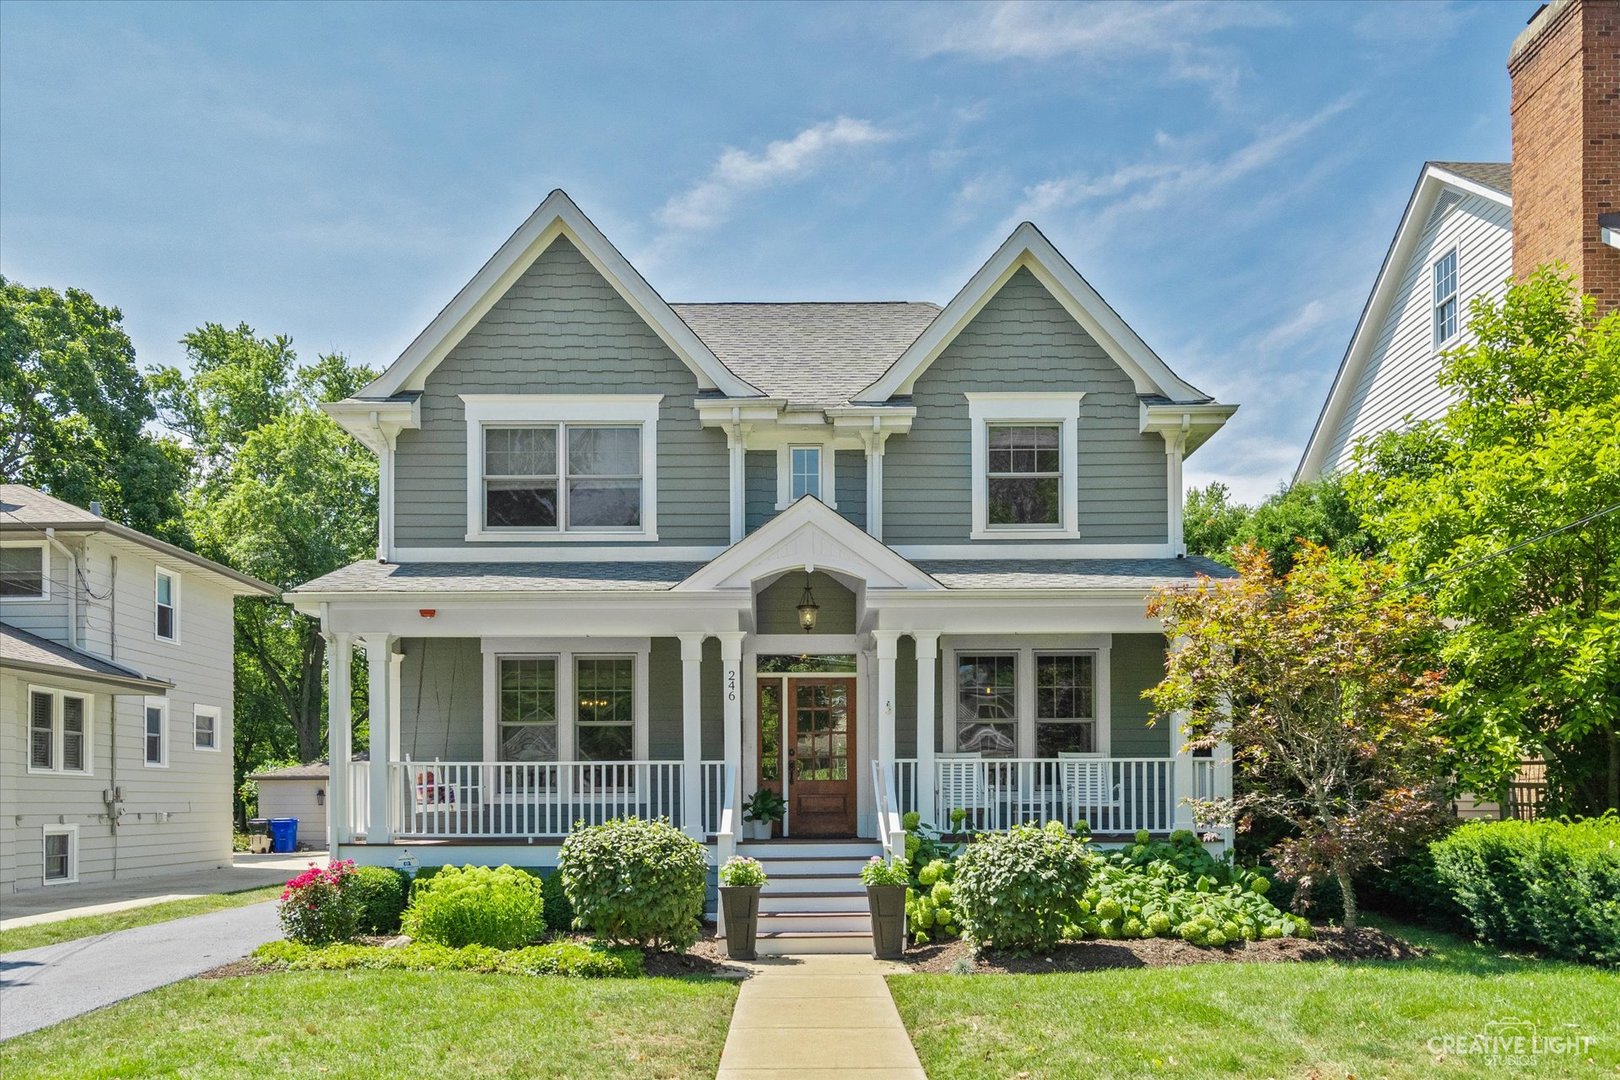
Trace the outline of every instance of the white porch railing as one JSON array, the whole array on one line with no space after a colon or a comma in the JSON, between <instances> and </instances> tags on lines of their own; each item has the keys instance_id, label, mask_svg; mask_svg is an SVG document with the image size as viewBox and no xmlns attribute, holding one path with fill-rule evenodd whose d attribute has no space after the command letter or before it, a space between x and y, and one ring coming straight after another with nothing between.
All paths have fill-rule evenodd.
<instances>
[{"instance_id":1,"label":"white porch railing","mask_svg":"<svg viewBox=\"0 0 1620 1080\"><path fill-rule=\"evenodd\" d=\"M482 762L408 761L390 763L392 830L396 837L417 839L555 837L566 835L577 821L592 824L630 816L645 818L666 817L679 826L685 823L681 805L683 764L678 761L499 763ZM357 784L352 795L352 806L365 806L366 800Z\"/></svg>"},{"instance_id":2,"label":"white porch railing","mask_svg":"<svg viewBox=\"0 0 1620 1080\"><path fill-rule=\"evenodd\" d=\"M369 762L350 762L348 774L349 824L350 835L356 837L364 837L368 831L370 816L370 781ZM330 800L330 783L328 783L328 795Z\"/></svg>"},{"instance_id":3,"label":"white porch railing","mask_svg":"<svg viewBox=\"0 0 1620 1080\"><path fill-rule=\"evenodd\" d=\"M916 811L920 813L918 773L919 765L917 759L897 759L895 763L894 776L894 790L897 801L897 809L902 814Z\"/></svg>"},{"instance_id":4,"label":"white porch railing","mask_svg":"<svg viewBox=\"0 0 1620 1080\"><path fill-rule=\"evenodd\" d=\"M1193 785L1192 798L1200 800L1216 798L1217 771L1215 758L1196 758L1192 759Z\"/></svg>"},{"instance_id":5,"label":"white porch railing","mask_svg":"<svg viewBox=\"0 0 1620 1080\"><path fill-rule=\"evenodd\" d=\"M700 766L701 774L700 800L702 829L704 836L715 836L720 830L725 769L725 761L703 761Z\"/></svg>"},{"instance_id":6,"label":"white porch railing","mask_svg":"<svg viewBox=\"0 0 1620 1080\"><path fill-rule=\"evenodd\" d=\"M964 809L973 828L1000 831L1017 824L1038 824L1057 819L1070 828L1083 821L1097 834L1129 833L1141 829L1157 832L1171 831L1178 794L1174 791L1172 758L1101 758L1029 759L945 757L937 760L932 812L922 811L923 820L942 828L949 828L951 810Z\"/></svg>"}]
</instances>

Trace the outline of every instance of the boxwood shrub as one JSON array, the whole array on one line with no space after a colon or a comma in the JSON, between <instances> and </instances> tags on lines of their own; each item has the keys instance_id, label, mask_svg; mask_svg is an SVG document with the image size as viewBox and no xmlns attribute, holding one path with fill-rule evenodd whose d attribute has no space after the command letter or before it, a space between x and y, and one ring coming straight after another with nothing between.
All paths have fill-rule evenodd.
<instances>
[{"instance_id":1,"label":"boxwood shrub","mask_svg":"<svg viewBox=\"0 0 1620 1080\"><path fill-rule=\"evenodd\" d=\"M1084 844L1055 823L1050 827L1018 826L1007 832L982 835L957 857L951 898L965 938L1005 950L1018 951L1051 947L1061 939L1088 881L1090 861Z\"/></svg>"},{"instance_id":2,"label":"boxwood shrub","mask_svg":"<svg viewBox=\"0 0 1620 1080\"><path fill-rule=\"evenodd\" d=\"M358 969L424 971L463 971L528 975L552 975L583 978L636 977L643 974L643 954L637 949L571 941L560 941L506 951L476 944L457 948L417 941L400 948L351 944L339 944L318 948L287 941L276 941L260 947L253 955L259 962L290 970L335 970Z\"/></svg>"},{"instance_id":3,"label":"boxwood shrub","mask_svg":"<svg viewBox=\"0 0 1620 1080\"><path fill-rule=\"evenodd\" d=\"M503 950L517 948L544 934L542 886L538 878L508 866L491 869L472 865L461 867L447 866L415 884L401 924L412 938L458 948L475 943Z\"/></svg>"},{"instance_id":4,"label":"boxwood shrub","mask_svg":"<svg viewBox=\"0 0 1620 1080\"><path fill-rule=\"evenodd\" d=\"M353 897L357 907L360 933L377 935L398 933L409 892L409 879L400 871L389 867L371 866L355 867L344 887Z\"/></svg>"},{"instance_id":5,"label":"boxwood shrub","mask_svg":"<svg viewBox=\"0 0 1620 1080\"><path fill-rule=\"evenodd\" d=\"M1431 845L1436 873L1481 938L1502 947L1540 947L1557 957L1620 966L1620 819L1612 811L1601 818L1570 821L1530 821L1470 822Z\"/></svg>"},{"instance_id":6,"label":"boxwood shrub","mask_svg":"<svg viewBox=\"0 0 1620 1080\"><path fill-rule=\"evenodd\" d=\"M608 941L684 951L698 940L705 895L707 859L704 847L663 820L651 821L629 818L576 829L563 842L558 865L565 895L572 904L577 922Z\"/></svg>"}]
</instances>

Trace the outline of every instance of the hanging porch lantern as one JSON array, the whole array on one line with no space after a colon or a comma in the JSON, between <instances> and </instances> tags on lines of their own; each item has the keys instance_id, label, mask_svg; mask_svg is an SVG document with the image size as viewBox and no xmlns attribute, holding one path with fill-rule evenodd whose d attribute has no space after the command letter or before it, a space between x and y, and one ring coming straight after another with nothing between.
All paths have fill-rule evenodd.
<instances>
[{"instance_id":1,"label":"hanging porch lantern","mask_svg":"<svg viewBox=\"0 0 1620 1080\"><path fill-rule=\"evenodd\" d=\"M805 586L797 609L800 625L803 631L807 633L815 631L819 606L816 602L811 588L809 572L805 576Z\"/></svg>"}]
</instances>

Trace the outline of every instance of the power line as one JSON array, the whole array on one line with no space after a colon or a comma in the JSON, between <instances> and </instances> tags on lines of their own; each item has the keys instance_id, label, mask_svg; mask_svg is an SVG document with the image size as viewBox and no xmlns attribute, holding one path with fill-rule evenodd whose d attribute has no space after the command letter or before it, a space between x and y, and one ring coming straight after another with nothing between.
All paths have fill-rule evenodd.
<instances>
[{"instance_id":1,"label":"power line","mask_svg":"<svg viewBox=\"0 0 1620 1080\"><path fill-rule=\"evenodd\" d=\"M1593 521L1620 510L1620 503L1615 503L1563 525L1517 542L1507 547L1460 566L1452 568L1443 574L1433 574L1403 587L1410 589L1419 589L1435 584L1544 540L1578 528Z\"/></svg>"}]
</instances>

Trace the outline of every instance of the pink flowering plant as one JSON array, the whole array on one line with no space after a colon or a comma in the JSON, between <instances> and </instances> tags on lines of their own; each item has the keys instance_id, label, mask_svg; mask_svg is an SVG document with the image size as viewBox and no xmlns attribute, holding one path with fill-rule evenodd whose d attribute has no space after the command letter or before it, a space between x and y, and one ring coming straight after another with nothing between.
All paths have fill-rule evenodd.
<instances>
[{"instance_id":1,"label":"pink flowering plant","mask_svg":"<svg viewBox=\"0 0 1620 1080\"><path fill-rule=\"evenodd\" d=\"M355 873L353 860L331 861L324 869L312 863L308 869L287 883L281 895L278 914L282 929L288 939L307 945L323 945L352 939L358 931L360 912L356 897L346 888Z\"/></svg>"}]
</instances>

